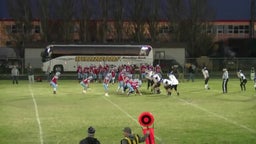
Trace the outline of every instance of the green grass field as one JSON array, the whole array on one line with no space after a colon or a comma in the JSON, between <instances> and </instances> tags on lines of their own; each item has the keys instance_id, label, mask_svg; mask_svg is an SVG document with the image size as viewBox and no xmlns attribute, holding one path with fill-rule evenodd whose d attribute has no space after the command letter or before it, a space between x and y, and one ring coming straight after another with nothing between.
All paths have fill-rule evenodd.
<instances>
[{"instance_id":1,"label":"green grass field","mask_svg":"<svg viewBox=\"0 0 256 144\"><path fill-rule=\"evenodd\" d=\"M117 85L110 85L110 97L105 97L102 84L93 83L86 94L82 94L82 88L76 80L60 80L57 94L53 96L52 89L47 82L38 82L29 86L28 81L22 81L17 85L13 85L10 80L0 80L0 144L78 144L80 140L86 136L87 128L92 125L96 128L96 137L100 140L102 144L119 144L123 136L122 131L123 127L130 126L135 133L142 134L142 129L138 122L138 117L142 112L149 111L154 115L154 122L155 140L157 144L256 144L256 91L254 90L252 81L248 81L247 86L247 91L243 92L240 91L239 82L236 78L229 81L227 94L222 94L221 85L221 79L209 80L210 90L204 90L204 83L202 79L198 79L194 82L188 82L180 83L179 88L180 96L173 95L168 97L163 89L161 94L150 94L144 83L142 89L143 96L135 95L127 96L123 94L116 94Z\"/></svg>"}]
</instances>

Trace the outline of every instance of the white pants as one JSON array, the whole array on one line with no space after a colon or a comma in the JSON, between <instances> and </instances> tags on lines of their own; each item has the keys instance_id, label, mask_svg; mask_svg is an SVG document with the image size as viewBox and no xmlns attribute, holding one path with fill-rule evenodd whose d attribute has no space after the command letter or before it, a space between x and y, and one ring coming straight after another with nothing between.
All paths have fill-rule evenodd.
<instances>
[{"instance_id":1,"label":"white pants","mask_svg":"<svg viewBox=\"0 0 256 144\"><path fill-rule=\"evenodd\" d=\"M30 83L34 83L34 75L28 75L29 84Z\"/></svg>"}]
</instances>

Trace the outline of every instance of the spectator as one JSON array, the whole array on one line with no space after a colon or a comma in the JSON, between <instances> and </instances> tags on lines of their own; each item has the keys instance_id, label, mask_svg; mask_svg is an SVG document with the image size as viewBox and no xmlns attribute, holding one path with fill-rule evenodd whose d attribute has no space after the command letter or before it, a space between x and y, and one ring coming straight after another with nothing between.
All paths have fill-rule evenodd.
<instances>
[{"instance_id":1,"label":"spectator","mask_svg":"<svg viewBox=\"0 0 256 144\"><path fill-rule=\"evenodd\" d=\"M45 73L47 81L50 82L51 78L51 69L49 65L47 68L47 71Z\"/></svg>"},{"instance_id":2,"label":"spectator","mask_svg":"<svg viewBox=\"0 0 256 144\"><path fill-rule=\"evenodd\" d=\"M33 83L34 83L34 70L30 64L27 69L28 77L28 79L30 84Z\"/></svg>"},{"instance_id":3,"label":"spectator","mask_svg":"<svg viewBox=\"0 0 256 144\"><path fill-rule=\"evenodd\" d=\"M126 127L123 129L123 133L124 137L121 141L121 144L137 144L145 141L146 139L149 135L149 131L147 131L145 135L142 137L141 137L137 134L132 134L131 128L127 127Z\"/></svg>"},{"instance_id":4,"label":"spectator","mask_svg":"<svg viewBox=\"0 0 256 144\"><path fill-rule=\"evenodd\" d=\"M227 93L227 84L229 79L229 75L227 70L225 67L223 70L222 80L223 78L222 87L223 93Z\"/></svg>"},{"instance_id":5,"label":"spectator","mask_svg":"<svg viewBox=\"0 0 256 144\"><path fill-rule=\"evenodd\" d=\"M98 139L94 137L95 133L96 130L91 126L88 128L88 136L85 138L81 140L79 144L100 144L99 140Z\"/></svg>"},{"instance_id":6,"label":"spectator","mask_svg":"<svg viewBox=\"0 0 256 144\"><path fill-rule=\"evenodd\" d=\"M13 66L12 71L11 69L11 73L13 84L16 84L14 83L18 84L18 81L19 71L16 66Z\"/></svg>"},{"instance_id":7,"label":"spectator","mask_svg":"<svg viewBox=\"0 0 256 144\"><path fill-rule=\"evenodd\" d=\"M193 83L194 81L195 69L195 65L191 64L188 69L189 76L187 80L188 81L190 81L190 79Z\"/></svg>"}]
</instances>

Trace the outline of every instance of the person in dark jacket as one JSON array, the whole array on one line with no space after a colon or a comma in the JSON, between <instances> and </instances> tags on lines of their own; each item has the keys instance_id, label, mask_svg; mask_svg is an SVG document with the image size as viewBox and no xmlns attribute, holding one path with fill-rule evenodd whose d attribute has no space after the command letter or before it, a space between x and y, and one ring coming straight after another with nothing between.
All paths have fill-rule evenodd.
<instances>
[{"instance_id":1,"label":"person in dark jacket","mask_svg":"<svg viewBox=\"0 0 256 144\"><path fill-rule=\"evenodd\" d=\"M137 144L145 141L146 139L149 135L149 131L145 132L147 133L143 135L145 136L140 137L138 134L133 134L131 128L127 127L126 126L123 130L123 133L124 137L121 141L121 144Z\"/></svg>"},{"instance_id":2,"label":"person in dark jacket","mask_svg":"<svg viewBox=\"0 0 256 144\"><path fill-rule=\"evenodd\" d=\"M88 136L80 141L79 144L100 144L100 141L96 138L94 137L95 133L96 130L91 126L88 128Z\"/></svg>"}]
</instances>

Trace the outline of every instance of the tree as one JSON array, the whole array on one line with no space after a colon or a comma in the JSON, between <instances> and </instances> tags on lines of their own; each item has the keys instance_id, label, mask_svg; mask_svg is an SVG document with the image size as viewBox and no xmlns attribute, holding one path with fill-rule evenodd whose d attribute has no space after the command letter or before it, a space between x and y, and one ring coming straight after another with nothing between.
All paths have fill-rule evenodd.
<instances>
[{"instance_id":1,"label":"tree","mask_svg":"<svg viewBox=\"0 0 256 144\"><path fill-rule=\"evenodd\" d=\"M146 10L148 13L148 15L146 17L146 21L149 27L148 27L150 35L151 41L154 42L157 40L158 30L159 12L158 14L159 10L159 0L148 0L148 3L146 5Z\"/></svg>"},{"instance_id":2,"label":"tree","mask_svg":"<svg viewBox=\"0 0 256 144\"><path fill-rule=\"evenodd\" d=\"M118 42L122 42L123 38L123 31L124 15L124 4L123 0L119 0L117 1L112 1L112 9L111 9L113 13L114 25L116 32L116 41Z\"/></svg>"},{"instance_id":3,"label":"tree","mask_svg":"<svg viewBox=\"0 0 256 144\"><path fill-rule=\"evenodd\" d=\"M207 33L207 29L211 27L210 20L213 16L211 9L208 4L207 0L191 0L190 2L189 0L189 5L188 12L189 10L188 21L188 28L189 28L186 34L184 32L182 37L189 36L184 39L187 41L189 47L188 52L192 55L190 56L195 56L195 57L203 55L207 55L207 53L211 47L212 46L213 38L210 34ZM197 52L201 51L200 52L200 53Z\"/></svg>"},{"instance_id":4,"label":"tree","mask_svg":"<svg viewBox=\"0 0 256 144\"><path fill-rule=\"evenodd\" d=\"M50 0L39 0L37 5L38 7L39 19L41 23L41 28L42 32L41 33L42 41L47 42L49 42L51 36L50 25L49 20L50 22Z\"/></svg>"},{"instance_id":5,"label":"tree","mask_svg":"<svg viewBox=\"0 0 256 144\"><path fill-rule=\"evenodd\" d=\"M129 0L130 7L129 8L129 13L128 15L130 16L132 27L132 29L128 29L127 31L132 31L131 34L133 38L136 42L142 42L144 40L145 22L146 21L145 18L146 17L145 15L147 14L145 10L145 6L148 1L146 0Z\"/></svg>"},{"instance_id":6,"label":"tree","mask_svg":"<svg viewBox=\"0 0 256 144\"><path fill-rule=\"evenodd\" d=\"M108 13L110 9L109 5L110 1L111 0L100 0L99 2L100 6L99 6L101 9L101 13L102 11L101 16L102 20L100 21L102 21L100 25L100 36L101 42L106 42L107 37L108 25L107 26L108 18Z\"/></svg>"},{"instance_id":7,"label":"tree","mask_svg":"<svg viewBox=\"0 0 256 144\"><path fill-rule=\"evenodd\" d=\"M32 31L33 27L32 20L33 22L32 13L31 4L30 0L9 0L7 1L8 7L8 11L10 15L14 20L14 24L12 27L12 32L10 32L10 36L11 38L15 43L17 47L22 48L25 42L29 42L32 41ZM22 51L21 54L22 58L24 55L24 54Z\"/></svg>"},{"instance_id":8,"label":"tree","mask_svg":"<svg viewBox=\"0 0 256 144\"><path fill-rule=\"evenodd\" d=\"M73 19L75 14L75 6L77 1L75 0L62 0L60 1L52 1L52 3L56 6L54 9L55 14L54 17L56 21L55 22L56 25L54 26L52 30L56 30L57 37L55 38L59 41L66 41L64 42L72 41L73 39L73 34L72 32L74 28L74 23Z\"/></svg>"},{"instance_id":9,"label":"tree","mask_svg":"<svg viewBox=\"0 0 256 144\"><path fill-rule=\"evenodd\" d=\"M209 34L207 30L211 28L211 24L210 21L213 17L213 11L209 5L207 0L191 0L187 2L186 0L170 0L168 9L169 13L169 20L174 30L173 33L173 40L180 42L184 42L187 43L187 53L188 51L190 57L195 57L203 55L207 55L207 54L213 43L213 36Z\"/></svg>"},{"instance_id":10,"label":"tree","mask_svg":"<svg viewBox=\"0 0 256 144\"><path fill-rule=\"evenodd\" d=\"M182 31L184 27L181 25L179 25L183 22L181 21L185 21L186 17L185 6L185 1L183 0L168 0L167 3L167 15L169 23L169 28L172 30L170 34L169 32L169 36L173 35L172 36L172 40L174 41L181 42L181 29Z\"/></svg>"},{"instance_id":11,"label":"tree","mask_svg":"<svg viewBox=\"0 0 256 144\"><path fill-rule=\"evenodd\" d=\"M91 37L95 37L92 35L95 35L95 32L91 33L90 27L90 23L92 15L92 6L89 5L90 0L79 0L78 3L78 12L77 16L79 20L79 33L80 41L83 42L88 42L93 41L94 38ZM95 31L95 28L94 29Z\"/></svg>"}]
</instances>

